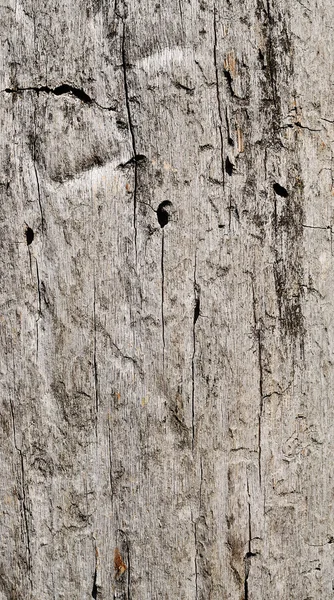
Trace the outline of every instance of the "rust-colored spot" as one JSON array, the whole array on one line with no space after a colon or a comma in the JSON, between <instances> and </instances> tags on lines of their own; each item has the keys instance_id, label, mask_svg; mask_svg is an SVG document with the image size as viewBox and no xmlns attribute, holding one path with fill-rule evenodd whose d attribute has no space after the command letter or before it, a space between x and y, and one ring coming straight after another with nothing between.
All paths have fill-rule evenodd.
<instances>
[{"instance_id":1,"label":"rust-colored spot","mask_svg":"<svg viewBox=\"0 0 334 600\"><path fill-rule=\"evenodd\" d=\"M116 546L114 554L115 580L116 579L123 575L127 568L121 556L118 548Z\"/></svg>"},{"instance_id":2,"label":"rust-colored spot","mask_svg":"<svg viewBox=\"0 0 334 600\"><path fill-rule=\"evenodd\" d=\"M131 193L131 191L132 191L129 183L126 183L126 191L127 193Z\"/></svg>"}]
</instances>

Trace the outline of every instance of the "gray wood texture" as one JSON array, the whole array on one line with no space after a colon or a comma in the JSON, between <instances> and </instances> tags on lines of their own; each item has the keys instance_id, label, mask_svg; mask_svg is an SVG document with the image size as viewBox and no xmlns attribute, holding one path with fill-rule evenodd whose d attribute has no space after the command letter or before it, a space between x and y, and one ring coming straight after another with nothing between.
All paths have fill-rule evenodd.
<instances>
[{"instance_id":1,"label":"gray wood texture","mask_svg":"<svg viewBox=\"0 0 334 600\"><path fill-rule=\"evenodd\" d=\"M3 0L0 7L0 161L1 283L0 600L309 600L331 599L334 594L333 449L334 391L333 146L333 37L334 9L330 0L203 1L93 0Z\"/></svg>"}]
</instances>

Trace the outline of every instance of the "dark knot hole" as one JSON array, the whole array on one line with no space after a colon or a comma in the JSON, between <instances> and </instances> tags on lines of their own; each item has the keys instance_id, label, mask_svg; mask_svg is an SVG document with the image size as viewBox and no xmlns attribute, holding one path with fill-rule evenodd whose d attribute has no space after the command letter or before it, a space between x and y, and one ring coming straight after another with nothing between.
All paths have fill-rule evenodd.
<instances>
[{"instance_id":1,"label":"dark knot hole","mask_svg":"<svg viewBox=\"0 0 334 600\"><path fill-rule=\"evenodd\" d=\"M160 227L163 228L167 225L170 219L171 213L172 202L171 202L167 200L160 203L157 210L157 217Z\"/></svg>"},{"instance_id":2,"label":"dark knot hole","mask_svg":"<svg viewBox=\"0 0 334 600\"><path fill-rule=\"evenodd\" d=\"M34 233L33 229L28 226L27 226L25 231L26 241L28 246L33 242L34 238Z\"/></svg>"}]
</instances>

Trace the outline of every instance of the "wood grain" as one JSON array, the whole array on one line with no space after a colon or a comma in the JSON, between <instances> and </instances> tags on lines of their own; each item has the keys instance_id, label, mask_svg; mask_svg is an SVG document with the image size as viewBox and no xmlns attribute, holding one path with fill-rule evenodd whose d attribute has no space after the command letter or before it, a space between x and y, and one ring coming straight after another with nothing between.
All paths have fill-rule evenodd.
<instances>
[{"instance_id":1,"label":"wood grain","mask_svg":"<svg viewBox=\"0 0 334 600\"><path fill-rule=\"evenodd\" d=\"M1 515L0 600L244 600L319 600L333 596L333 388L334 314L333 223L333 8L329 0L245 2L116 0L4 1L1 6L0 97L1 390L0 497Z\"/></svg>"}]
</instances>

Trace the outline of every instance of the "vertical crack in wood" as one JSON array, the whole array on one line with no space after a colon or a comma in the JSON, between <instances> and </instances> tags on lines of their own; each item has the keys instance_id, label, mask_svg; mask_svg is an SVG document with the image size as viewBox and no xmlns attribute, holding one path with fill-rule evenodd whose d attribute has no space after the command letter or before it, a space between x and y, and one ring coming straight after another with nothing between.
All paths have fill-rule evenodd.
<instances>
[{"instance_id":1,"label":"vertical crack in wood","mask_svg":"<svg viewBox=\"0 0 334 600\"><path fill-rule=\"evenodd\" d=\"M92 598L96 600L98 596L98 591L96 582L97 578L97 569L95 565L94 577L93 584L92 594Z\"/></svg>"},{"instance_id":2,"label":"vertical crack in wood","mask_svg":"<svg viewBox=\"0 0 334 600\"><path fill-rule=\"evenodd\" d=\"M131 570L130 553L129 544L128 540L126 540L127 558L127 600L131 600Z\"/></svg>"},{"instance_id":3,"label":"vertical crack in wood","mask_svg":"<svg viewBox=\"0 0 334 600\"><path fill-rule=\"evenodd\" d=\"M44 219L41 200L41 195L39 177L36 162L36 136L37 138L36 131L36 109L35 107L34 114L34 127L33 150L33 163L35 176L36 180L37 190L37 195L40 213L41 221L41 229L42 235L44 232Z\"/></svg>"},{"instance_id":4,"label":"vertical crack in wood","mask_svg":"<svg viewBox=\"0 0 334 600\"><path fill-rule=\"evenodd\" d=\"M29 260L29 264L31 280L33 280L32 264L31 255L31 251L29 245L27 249L28 250Z\"/></svg>"},{"instance_id":5,"label":"vertical crack in wood","mask_svg":"<svg viewBox=\"0 0 334 600\"><path fill-rule=\"evenodd\" d=\"M330 169L331 183L331 194L333 194L334 192L334 170L333 166L334 162L334 155L332 150L331 153ZM331 227L332 229L332 224ZM334 121L333 122L334 124Z\"/></svg>"},{"instance_id":6,"label":"vertical crack in wood","mask_svg":"<svg viewBox=\"0 0 334 600\"><path fill-rule=\"evenodd\" d=\"M42 313L41 308L41 294L40 283L39 272L38 263L37 259L35 259L36 265L36 272L38 291L38 316L40 317Z\"/></svg>"},{"instance_id":7,"label":"vertical crack in wood","mask_svg":"<svg viewBox=\"0 0 334 600\"><path fill-rule=\"evenodd\" d=\"M183 19L182 4L182 0L178 0L179 10L180 15L181 27L182 34L184 37L184 28Z\"/></svg>"},{"instance_id":8,"label":"vertical crack in wood","mask_svg":"<svg viewBox=\"0 0 334 600\"><path fill-rule=\"evenodd\" d=\"M93 284L93 361L94 381L95 401L96 421L97 417L99 408L98 381L98 377L97 356L97 336L96 313L96 284L95 275L94 273ZM97 421L96 424L97 427Z\"/></svg>"},{"instance_id":9,"label":"vertical crack in wood","mask_svg":"<svg viewBox=\"0 0 334 600\"><path fill-rule=\"evenodd\" d=\"M101 590L101 586L99 568L99 554L98 549L96 543L95 546L95 565L93 583L92 594L92 598L97 599L100 595Z\"/></svg>"},{"instance_id":10,"label":"vertical crack in wood","mask_svg":"<svg viewBox=\"0 0 334 600\"><path fill-rule=\"evenodd\" d=\"M193 348L191 365L192 379L191 401L192 421L192 451L194 450L195 432L195 365L196 343L196 324L199 314L200 301L199 294L199 287L197 283L196 277L197 265L197 256L195 252L194 275L193 274L194 279L193 281L194 291L194 300L195 302L193 320L192 334L193 340Z\"/></svg>"},{"instance_id":11,"label":"vertical crack in wood","mask_svg":"<svg viewBox=\"0 0 334 600\"><path fill-rule=\"evenodd\" d=\"M248 512L248 549L246 554L244 558L245 571L244 590L244 600L249 600L249 595L248 582L251 563L251 557L253 556L251 542L252 538L251 521L251 501L250 497L248 477L246 479L247 490Z\"/></svg>"},{"instance_id":12,"label":"vertical crack in wood","mask_svg":"<svg viewBox=\"0 0 334 600\"><path fill-rule=\"evenodd\" d=\"M38 262L36 258L35 257L36 269L37 286L38 294L38 315L36 321L36 360L38 359L39 343L39 320L42 314L41 307L41 295L40 282L39 273Z\"/></svg>"},{"instance_id":13,"label":"vertical crack in wood","mask_svg":"<svg viewBox=\"0 0 334 600\"><path fill-rule=\"evenodd\" d=\"M112 445L111 436L110 419L110 415L108 415L108 447L109 453L108 451L109 459L109 475L110 495L111 505L113 505L113 494L114 496L113 487L113 474L112 453Z\"/></svg>"},{"instance_id":14,"label":"vertical crack in wood","mask_svg":"<svg viewBox=\"0 0 334 600\"><path fill-rule=\"evenodd\" d=\"M267 166L268 160L268 151L266 147L264 149L264 178L267 183L268 175L268 170Z\"/></svg>"},{"instance_id":15,"label":"vertical crack in wood","mask_svg":"<svg viewBox=\"0 0 334 600\"><path fill-rule=\"evenodd\" d=\"M198 598L198 566L197 562L198 556L198 549L197 530L197 526L196 522L193 517L193 513L191 513L191 520L193 525L194 537L194 550L195 548L194 557L194 566L195 588L195 600L199 599Z\"/></svg>"},{"instance_id":16,"label":"vertical crack in wood","mask_svg":"<svg viewBox=\"0 0 334 600\"><path fill-rule=\"evenodd\" d=\"M222 127L223 121L222 113L220 96L219 87L219 76L217 58L217 44L218 46L217 37L217 10L215 5L214 10L214 22L213 20L214 28L214 40L213 53L215 73L216 94L219 120L219 125L218 127L220 136L221 154L221 169L223 181L223 187L225 184L225 179L224 156L224 148L223 131Z\"/></svg>"},{"instance_id":17,"label":"vertical crack in wood","mask_svg":"<svg viewBox=\"0 0 334 600\"><path fill-rule=\"evenodd\" d=\"M262 484L262 406L261 404L260 411L258 417L258 463L259 481L260 487Z\"/></svg>"},{"instance_id":18,"label":"vertical crack in wood","mask_svg":"<svg viewBox=\"0 0 334 600\"><path fill-rule=\"evenodd\" d=\"M18 454L20 466L21 487L20 508L22 521L25 534L26 542L28 576L31 588L32 588L31 570L31 553L30 536L28 520L28 513L25 478L24 459L22 449L18 447L16 433L15 415L12 397L9 395L10 406L12 422L14 446ZM13 386L14 398L16 393L15 372L15 368L14 357L13 360Z\"/></svg>"},{"instance_id":19,"label":"vertical crack in wood","mask_svg":"<svg viewBox=\"0 0 334 600\"><path fill-rule=\"evenodd\" d=\"M163 362L163 373L165 368L165 333L164 310L164 229L162 229L161 248L161 309L162 331L162 342Z\"/></svg>"},{"instance_id":20,"label":"vertical crack in wood","mask_svg":"<svg viewBox=\"0 0 334 600\"><path fill-rule=\"evenodd\" d=\"M44 231L44 220L42 207L41 200L40 186L38 172L37 170L35 158L34 159L34 170L36 179L37 187L37 193L39 206L41 219L41 228L42 234Z\"/></svg>"},{"instance_id":21,"label":"vertical crack in wood","mask_svg":"<svg viewBox=\"0 0 334 600\"><path fill-rule=\"evenodd\" d=\"M259 377L259 386L260 402L258 420L258 448L259 482L261 487L262 481L262 445L262 425L263 403L263 372L262 349L262 345L260 324L257 316L256 305L257 302L255 294L254 282L254 278L253 274L250 274L251 278L252 294L253 317L254 321L254 329L258 347L257 350L258 359Z\"/></svg>"},{"instance_id":22,"label":"vertical crack in wood","mask_svg":"<svg viewBox=\"0 0 334 600\"><path fill-rule=\"evenodd\" d=\"M24 462L23 451L17 447L16 447L20 457L21 475L22 500L23 513L25 530L26 532L27 547L28 559L28 570L31 571L31 555L30 540L30 536L28 522L28 513L26 492Z\"/></svg>"},{"instance_id":23,"label":"vertical crack in wood","mask_svg":"<svg viewBox=\"0 0 334 600\"><path fill-rule=\"evenodd\" d=\"M132 144L133 154L135 158L137 155L136 148L136 144L132 119L130 105L129 91L127 77L127 68L125 44L126 30L125 22L123 19L122 51L122 61L123 75L125 99L128 121ZM138 173L138 167L137 162L135 159L133 169L134 167L134 180L133 203L133 220L134 234L135 256L137 263L137 195Z\"/></svg>"},{"instance_id":24,"label":"vertical crack in wood","mask_svg":"<svg viewBox=\"0 0 334 600\"><path fill-rule=\"evenodd\" d=\"M247 485L247 489L248 505L248 551L251 555L252 550L251 546L252 538L251 517L251 500L249 488L249 485L248 476L246 481Z\"/></svg>"},{"instance_id":25,"label":"vertical crack in wood","mask_svg":"<svg viewBox=\"0 0 334 600\"><path fill-rule=\"evenodd\" d=\"M200 457L200 478L199 497L199 510L200 516L202 513L202 493L203 475L203 468L202 457Z\"/></svg>"},{"instance_id":26,"label":"vertical crack in wood","mask_svg":"<svg viewBox=\"0 0 334 600\"><path fill-rule=\"evenodd\" d=\"M266 0L267 7L268 29L268 34L267 32L268 40L268 52L270 81L273 95L273 103L276 104L277 102L277 95L276 70L274 64L274 52L272 38L272 23L273 19L272 18L270 4L269 0Z\"/></svg>"},{"instance_id":27,"label":"vertical crack in wood","mask_svg":"<svg viewBox=\"0 0 334 600\"><path fill-rule=\"evenodd\" d=\"M225 111L225 116L227 132L228 142L231 146L234 146L234 141L232 138L230 125L228 111L226 106Z\"/></svg>"},{"instance_id":28,"label":"vertical crack in wood","mask_svg":"<svg viewBox=\"0 0 334 600\"><path fill-rule=\"evenodd\" d=\"M198 547L197 524L195 520L194 520L192 515L192 518L194 529L195 558L194 560L195 570L195 599L197 600L199 596L198 597L199 591L198 581L199 571L198 564L200 555L198 551ZM202 516L202 496L203 474L203 470L202 457L200 457L200 474L199 491L198 489L199 497L199 518L203 517Z\"/></svg>"}]
</instances>

